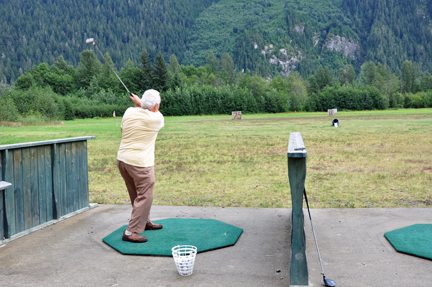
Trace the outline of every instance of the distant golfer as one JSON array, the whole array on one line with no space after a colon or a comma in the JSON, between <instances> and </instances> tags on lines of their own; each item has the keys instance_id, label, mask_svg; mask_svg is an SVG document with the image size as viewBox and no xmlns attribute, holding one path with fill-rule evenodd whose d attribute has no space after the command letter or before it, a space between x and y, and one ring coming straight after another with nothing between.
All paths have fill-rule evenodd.
<instances>
[{"instance_id":1,"label":"distant golfer","mask_svg":"<svg viewBox=\"0 0 432 287\"><path fill-rule=\"evenodd\" d=\"M153 199L153 192L155 180L154 169L154 158L155 142L159 131L164 125L164 117L159 111L161 100L159 92L153 89L145 91L141 99L133 93L130 97L136 106L127 109L123 117L121 127L122 137L117 157L117 162L119 170L125 182L130 198L132 206L132 214L127 229L123 232L122 240L137 243L142 243L147 241L148 238L138 235L146 230L162 229L162 224L155 224L150 221L150 211Z\"/></svg>"}]
</instances>

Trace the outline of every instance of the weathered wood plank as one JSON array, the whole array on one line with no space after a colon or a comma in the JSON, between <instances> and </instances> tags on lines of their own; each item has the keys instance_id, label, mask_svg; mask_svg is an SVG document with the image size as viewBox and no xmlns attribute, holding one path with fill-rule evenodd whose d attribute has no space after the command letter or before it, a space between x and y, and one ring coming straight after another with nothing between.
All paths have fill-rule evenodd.
<instances>
[{"instance_id":1,"label":"weathered wood plank","mask_svg":"<svg viewBox=\"0 0 432 287\"><path fill-rule=\"evenodd\" d=\"M15 207L14 188L14 183L13 170L14 166L13 155L13 151L7 150L5 157L7 163L6 168L6 172L5 179L12 183L12 187L5 190L6 194L5 193L6 202L5 206L5 210L8 220L8 230L6 236L8 238L14 234L16 234L16 223L15 219L16 213Z\"/></svg>"},{"instance_id":2,"label":"weathered wood plank","mask_svg":"<svg viewBox=\"0 0 432 287\"><path fill-rule=\"evenodd\" d=\"M5 168L6 163L5 156L4 157L5 152L0 152L0 240L3 240L5 237L5 230L7 229L6 224L6 220L4 220L4 219L6 215L4 209L5 204L4 189L9 186L10 183L6 183L6 182L2 180L5 180L5 175L4 175L6 171Z\"/></svg>"},{"instance_id":3,"label":"weathered wood plank","mask_svg":"<svg viewBox=\"0 0 432 287\"><path fill-rule=\"evenodd\" d=\"M67 191L66 189L67 195L67 205L66 203L67 209L67 213L72 212L74 209L74 191L73 170L73 147L72 143L67 143L66 154L66 158L67 158L66 162L67 176Z\"/></svg>"},{"instance_id":4,"label":"weathered wood plank","mask_svg":"<svg viewBox=\"0 0 432 287\"><path fill-rule=\"evenodd\" d=\"M85 137L80 137L70 138L51 140L34 142L22 143L6 145L0 145L0 150L13 149L21 148L32 147L43 145L51 145L55 143L59 144L60 143L72 142L93 139L96 137L94 136L87 136Z\"/></svg>"},{"instance_id":5,"label":"weathered wood plank","mask_svg":"<svg viewBox=\"0 0 432 287\"><path fill-rule=\"evenodd\" d=\"M2 240L6 237L8 228L8 224L6 218L6 209L5 211L6 205L6 192L5 190L10 187L11 187L11 183L10 182L6 182L7 170L7 150L5 151L0 151L0 240Z\"/></svg>"},{"instance_id":6,"label":"weathered wood plank","mask_svg":"<svg viewBox=\"0 0 432 287\"><path fill-rule=\"evenodd\" d=\"M0 240L2 240L8 236L9 225L6 210L7 199L6 194L7 194L6 189L10 188L13 185L9 182L6 182L7 172L7 156L8 151L6 150L2 152L0 150Z\"/></svg>"},{"instance_id":7,"label":"weathered wood plank","mask_svg":"<svg viewBox=\"0 0 432 287\"><path fill-rule=\"evenodd\" d=\"M72 175L71 180L72 180L71 184L72 188L72 202L71 206L72 210L71 212L79 209L79 204L78 199L79 201L78 191L79 193L78 184L78 179L77 172L78 174L77 165L77 146L76 148L77 143L73 142L72 144L71 142L71 161Z\"/></svg>"},{"instance_id":8,"label":"weathered wood plank","mask_svg":"<svg viewBox=\"0 0 432 287\"><path fill-rule=\"evenodd\" d=\"M30 208L31 212L31 227L35 227L35 226L39 225L40 219L39 200L38 185L38 181L37 158L37 147L31 147L30 150L30 184L31 200L31 204Z\"/></svg>"},{"instance_id":9,"label":"weathered wood plank","mask_svg":"<svg viewBox=\"0 0 432 287\"><path fill-rule=\"evenodd\" d=\"M8 208L7 207L7 190L12 188L12 183L6 181L8 177L8 150L4 150L2 153L0 150L0 179L5 180L0 182L0 240L2 240L9 237L10 224L9 219L7 212Z\"/></svg>"},{"instance_id":10,"label":"weathered wood plank","mask_svg":"<svg viewBox=\"0 0 432 287\"><path fill-rule=\"evenodd\" d=\"M76 193L77 204L76 208L81 210L82 206L82 192L81 175L82 177L81 161L82 143L80 142L76 144L75 163L76 174L76 178L77 194Z\"/></svg>"},{"instance_id":11,"label":"weathered wood plank","mask_svg":"<svg viewBox=\"0 0 432 287\"><path fill-rule=\"evenodd\" d=\"M4 178L5 167L4 166L6 165L5 158L5 153L4 151L0 151L0 181L2 180L6 180Z\"/></svg>"},{"instance_id":12,"label":"weathered wood plank","mask_svg":"<svg viewBox=\"0 0 432 287\"><path fill-rule=\"evenodd\" d=\"M5 219L6 215L5 210L5 200L6 202L5 193L5 189L10 186L10 183L2 180L5 180L6 166L6 162L5 155L7 151L1 152L0 150L0 240L4 240L7 228L7 223Z\"/></svg>"},{"instance_id":13,"label":"weathered wood plank","mask_svg":"<svg viewBox=\"0 0 432 287\"><path fill-rule=\"evenodd\" d=\"M57 146L59 158L59 176L58 180L60 184L60 187L58 191L58 206L59 212L58 216L60 217L66 214L67 214L66 204L67 200L66 196L67 184L66 158L66 149L65 144L59 144Z\"/></svg>"},{"instance_id":14,"label":"weathered wood plank","mask_svg":"<svg viewBox=\"0 0 432 287\"><path fill-rule=\"evenodd\" d=\"M86 187L83 179L84 177L84 169L83 165L84 159L84 155L83 153L85 152L84 147L84 142L80 142L77 146L78 152L77 158L78 178L78 184L79 204L79 208L82 208L86 206L86 202L85 191Z\"/></svg>"},{"instance_id":15,"label":"weathered wood plank","mask_svg":"<svg viewBox=\"0 0 432 287\"><path fill-rule=\"evenodd\" d=\"M3 240L5 237L5 233L6 223L4 219L5 218L4 205L4 191L2 190L0 190L0 240Z\"/></svg>"},{"instance_id":16,"label":"weathered wood plank","mask_svg":"<svg viewBox=\"0 0 432 287\"><path fill-rule=\"evenodd\" d=\"M31 199L31 174L30 172L31 168L30 153L30 149L25 147L22 151L23 159L23 185L24 195L23 199L24 203L24 229L28 229L32 227L32 216L31 212L32 212L31 208L32 204Z\"/></svg>"},{"instance_id":17,"label":"weathered wood plank","mask_svg":"<svg viewBox=\"0 0 432 287\"><path fill-rule=\"evenodd\" d=\"M82 192L82 196L83 206L81 207L85 207L89 205L89 199L88 178L88 158L87 145L87 141L83 141L82 144L83 148L82 153L82 165L81 163L82 169L81 173L82 175L82 186L83 184Z\"/></svg>"},{"instance_id":18,"label":"weathered wood plank","mask_svg":"<svg viewBox=\"0 0 432 287\"><path fill-rule=\"evenodd\" d=\"M52 184L53 188L53 218L57 220L60 216L59 205L59 200L58 196L60 187L59 162L59 154L57 150L57 144L53 144L52 149L52 172L53 180Z\"/></svg>"},{"instance_id":19,"label":"weathered wood plank","mask_svg":"<svg viewBox=\"0 0 432 287\"><path fill-rule=\"evenodd\" d=\"M22 154L23 150L19 149L13 151L13 156L14 166L13 170L14 179L13 183L14 187L14 198L15 204L14 204L16 216L15 217L16 233L18 233L25 230L24 223L24 202L23 171L23 158Z\"/></svg>"},{"instance_id":20,"label":"weathered wood plank","mask_svg":"<svg viewBox=\"0 0 432 287\"><path fill-rule=\"evenodd\" d=\"M46 221L50 221L50 220L54 219L53 212L54 207L53 204L53 185L52 180L53 182L52 157L52 146L45 146L44 149L44 159L43 157L44 163L45 185L45 197Z\"/></svg>"},{"instance_id":21,"label":"weathered wood plank","mask_svg":"<svg viewBox=\"0 0 432 287\"><path fill-rule=\"evenodd\" d=\"M79 209L83 207L83 199L82 192L83 194L82 188L83 190L82 181L82 168L81 164L82 160L82 142L78 143L77 142L76 151L76 164L77 178L76 176L77 184L77 196L78 204L77 208Z\"/></svg>"},{"instance_id":22,"label":"weathered wood plank","mask_svg":"<svg viewBox=\"0 0 432 287\"><path fill-rule=\"evenodd\" d=\"M82 151L83 147L82 142L81 142L77 144L76 164L77 174L77 186L78 204L77 208L80 209L84 206L83 199L84 201L83 194L82 173Z\"/></svg>"},{"instance_id":23,"label":"weathered wood plank","mask_svg":"<svg viewBox=\"0 0 432 287\"><path fill-rule=\"evenodd\" d=\"M37 148L37 181L38 185L37 187L38 199L39 221L40 224L47 222L47 215L46 217L47 212L46 203L47 205L46 196L46 180L45 159L46 155L45 150L45 146L41 146Z\"/></svg>"},{"instance_id":24,"label":"weathered wood plank","mask_svg":"<svg viewBox=\"0 0 432 287\"><path fill-rule=\"evenodd\" d=\"M63 170L64 186L62 196L63 196L62 200L63 199L62 203L63 213L62 215L66 215L68 212L68 199L69 201L68 194L68 177L69 171L68 167L69 167L67 163L68 163L68 154L69 150L68 147L68 143L64 143L66 144L63 144L64 152L63 166Z\"/></svg>"}]
</instances>

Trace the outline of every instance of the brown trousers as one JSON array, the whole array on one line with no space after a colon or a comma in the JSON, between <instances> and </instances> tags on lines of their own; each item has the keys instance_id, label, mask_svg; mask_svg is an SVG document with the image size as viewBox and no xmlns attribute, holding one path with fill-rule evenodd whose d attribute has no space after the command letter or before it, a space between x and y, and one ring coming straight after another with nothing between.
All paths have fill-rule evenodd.
<instances>
[{"instance_id":1,"label":"brown trousers","mask_svg":"<svg viewBox=\"0 0 432 287\"><path fill-rule=\"evenodd\" d=\"M144 232L147 221L150 221L150 211L153 199L153 195L155 179L153 166L149 167L138 167L127 164L121 161L117 161L117 163L120 173L124 180L129 194L132 206L132 213L127 230L131 232L143 233Z\"/></svg>"}]
</instances>

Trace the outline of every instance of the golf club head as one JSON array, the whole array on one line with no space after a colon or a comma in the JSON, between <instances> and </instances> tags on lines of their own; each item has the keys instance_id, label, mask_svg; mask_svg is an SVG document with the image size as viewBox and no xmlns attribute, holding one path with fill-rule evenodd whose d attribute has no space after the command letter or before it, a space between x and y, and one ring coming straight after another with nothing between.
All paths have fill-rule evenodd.
<instances>
[{"instance_id":1,"label":"golf club head","mask_svg":"<svg viewBox=\"0 0 432 287\"><path fill-rule=\"evenodd\" d=\"M330 279L326 279L324 275L323 276L323 280L325 285L331 287L332 287L336 286L336 282Z\"/></svg>"},{"instance_id":2,"label":"golf club head","mask_svg":"<svg viewBox=\"0 0 432 287\"><path fill-rule=\"evenodd\" d=\"M94 44L94 38L89 38L86 40L86 44Z\"/></svg>"}]
</instances>

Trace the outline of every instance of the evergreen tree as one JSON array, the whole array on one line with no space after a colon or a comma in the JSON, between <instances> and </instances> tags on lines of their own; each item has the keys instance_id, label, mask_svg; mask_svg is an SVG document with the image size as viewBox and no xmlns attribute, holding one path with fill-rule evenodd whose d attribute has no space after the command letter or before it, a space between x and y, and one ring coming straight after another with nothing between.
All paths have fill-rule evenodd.
<instances>
[{"instance_id":1,"label":"evergreen tree","mask_svg":"<svg viewBox=\"0 0 432 287\"><path fill-rule=\"evenodd\" d=\"M288 76L287 81L289 85L290 92L289 93L291 109L299 111L304 109L306 104L307 98L307 91L305 83L303 79L299 73L295 72L293 72Z\"/></svg>"},{"instance_id":2,"label":"evergreen tree","mask_svg":"<svg viewBox=\"0 0 432 287\"><path fill-rule=\"evenodd\" d=\"M78 88L85 88L89 87L91 82L93 78L98 76L101 70L101 63L97 58L93 50L84 50L80 55L80 61L77 68L76 73L76 80Z\"/></svg>"},{"instance_id":3,"label":"evergreen tree","mask_svg":"<svg viewBox=\"0 0 432 287\"><path fill-rule=\"evenodd\" d=\"M325 68L322 66L321 65L315 73L315 77L318 85L319 91L322 91L328 84L329 86L332 81L333 77L330 71L327 67Z\"/></svg>"},{"instance_id":4,"label":"evergreen tree","mask_svg":"<svg viewBox=\"0 0 432 287\"><path fill-rule=\"evenodd\" d=\"M366 84L368 85L372 85L375 83L377 74L376 66L375 66L374 62L370 61L366 63L365 64L365 74Z\"/></svg>"},{"instance_id":5,"label":"evergreen tree","mask_svg":"<svg viewBox=\"0 0 432 287\"><path fill-rule=\"evenodd\" d=\"M214 51L210 51L210 52L207 58L207 64L209 65L211 73L216 73L219 65L218 66L218 61L213 52Z\"/></svg>"},{"instance_id":6,"label":"evergreen tree","mask_svg":"<svg viewBox=\"0 0 432 287\"><path fill-rule=\"evenodd\" d=\"M231 57L228 53L223 53L221 59L221 67L220 69L223 74L225 78L226 83L231 85L234 84L235 80L235 76L234 63Z\"/></svg>"},{"instance_id":7,"label":"evergreen tree","mask_svg":"<svg viewBox=\"0 0 432 287\"><path fill-rule=\"evenodd\" d=\"M167 68L166 63L161 52L159 52L156 58L154 68L154 89L156 89L161 92L166 91L169 87L169 82L170 80Z\"/></svg>"},{"instance_id":8,"label":"evergreen tree","mask_svg":"<svg viewBox=\"0 0 432 287\"><path fill-rule=\"evenodd\" d=\"M173 54L172 54L169 60L170 64L169 66L169 70L174 74L175 74L180 72L180 66L178 62L177 57Z\"/></svg>"},{"instance_id":9,"label":"evergreen tree","mask_svg":"<svg viewBox=\"0 0 432 287\"><path fill-rule=\"evenodd\" d=\"M339 71L339 80L342 86L343 85L344 85L348 83L346 75L346 71L342 68L340 68Z\"/></svg>"},{"instance_id":10,"label":"evergreen tree","mask_svg":"<svg viewBox=\"0 0 432 287\"><path fill-rule=\"evenodd\" d=\"M353 84L356 76L355 73L355 71L353 65L349 65L348 68L347 72L346 73L346 79L349 84Z\"/></svg>"},{"instance_id":11,"label":"evergreen tree","mask_svg":"<svg viewBox=\"0 0 432 287\"><path fill-rule=\"evenodd\" d=\"M319 85L317 79L315 75L311 75L308 79L308 93L309 97L314 94L318 94L320 91Z\"/></svg>"},{"instance_id":12,"label":"evergreen tree","mask_svg":"<svg viewBox=\"0 0 432 287\"><path fill-rule=\"evenodd\" d=\"M63 56L61 54L56 60L54 64L59 70L64 71L64 72L69 74L73 72L71 71L74 70L73 66L68 65L66 61L65 61Z\"/></svg>"},{"instance_id":13,"label":"evergreen tree","mask_svg":"<svg viewBox=\"0 0 432 287\"><path fill-rule=\"evenodd\" d=\"M405 62L404 60L402 67L401 86L401 92L404 93L408 93L412 92L413 80L412 65L411 61L406 60Z\"/></svg>"},{"instance_id":14,"label":"evergreen tree","mask_svg":"<svg viewBox=\"0 0 432 287\"><path fill-rule=\"evenodd\" d=\"M108 89L115 90L120 83L108 64L108 63L115 69L113 62L111 58L107 52L104 56L105 58L108 62L107 64L104 60L104 64L102 65L101 72L98 76L96 80L99 87L106 90Z\"/></svg>"},{"instance_id":15,"label":"evergreen tree","mask_svg":"<svg viewBox=\"0 0 432 287\"><path fill-rule=\"evenodd\" d=\"M170 58L170 66L169 77L170 79L169 84L169 88L173 89L174 90L178 87L182 88L183 87L183 83L182 79L180 75L180 66L175 55L173 54Z\"/></svg>"},{"instance_id":16,"label":"evergreen tree","mask_svg":"<svg viewBox=\"0 0 432 287\"><path fill-rule=\"evenodd\" d=\"M149 56L146 49L144 49L140 57L141 65L140 63L139 69L141 70L140 81L139 79L140 85L139 84L140 92L144 92L145 90L154 88L154 73L152 65Z\"/></svg>"},{"instance_id":17,"label":"evergreen tree","mask_svg":"<svg viewBox=\"0 0 432 287\"><path fill-rule=\"evenodd\" d=\"M180 75L179 73L172 74L170 71L170 77L169 88L175 90L177 88L183 88L183 80Z\"/></svg>"},{"instance_id":18,"label":"evergreen tree","mask_svg":"<svg viewBox=\"0 0 432 287\"><path fill-rule=\"evenodd\" d=\"M120 77L125 84L132 93L137 94L141 94L140 82L141 78L141 71L139 68L135 67L134 63L129 59L121 70L119 74ZM124 88L122 86L118 88L123 92Z\"/></svg>"},{"instance_id":19,"label":"evergreen tree","mask_svg":"<svg viewBox=\"0 0 432 287\"><path fill-rule=\"evenodd\" d=\"M431 89L432 89L432 75L428 72L423 72L421 76L421 90L423 91L427 91Z\"/></svg>"}]
</instances>

